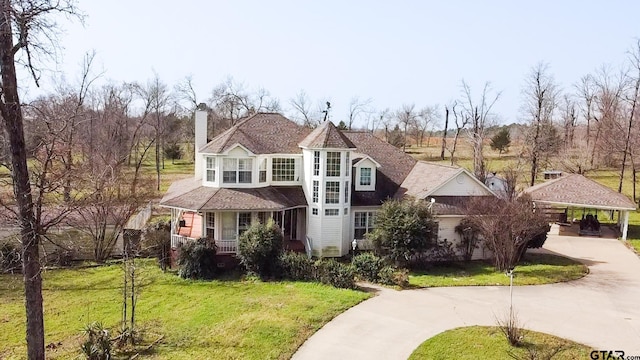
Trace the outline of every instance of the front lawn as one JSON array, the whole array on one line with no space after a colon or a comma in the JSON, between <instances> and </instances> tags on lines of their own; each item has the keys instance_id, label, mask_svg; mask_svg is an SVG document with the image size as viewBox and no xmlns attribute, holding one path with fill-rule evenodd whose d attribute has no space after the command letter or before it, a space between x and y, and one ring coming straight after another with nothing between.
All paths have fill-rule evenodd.
<instances>
[{"instance_id":1,"label":"front lawn","mask_svg":"<svg viewBox=\"0 0 640 360\"><path fill-rule=\"evenodd\" d=\"M411 272L409 278L410 285L419 287L468 286L499 285L509 285L509 277L505 273L496 271L492 265L484 261L473 261L456 263L449 265L435 266L430 269ZM588 273L588 269L585 265L573 260L564 257L548 254L540 254L528 253L514 271L514 285L535 285L562 282L573 280L583 277Z\"/></svg>"},{"instance_id":2,"label":"front lawn","mask_svg":"<svg viewBox=\"0 0 640 360\"><path fill-rule=\"evenodd\" d=\"M563 350L552 359L588 359L591 351L589 347L571 341L546 334L525 330L524 337L524 347L511 347L498 327L471 326L450 330L437 335L423 342L412 354L409 358L413 360L424 359L438 359L442 360L453 359L469 359L498 360L514 358L519 359L531 359L531 353L536 352L537 358L544 359L546 354L561 346ZM509 355L510 351L515 357Z\"/></svg>"},{"instance_id":3,"label":"front lawn","mask_svg":"<svg viewBox=\"0 0 640 360\"><path fill-rule=\"evenodd\" d=\"M370 296L363 292L339 289L315 283L295 282L225 281L190 281L181 279L170 273L163 274L152 261L144 261L138 282L142 285L136 313L139 327L145 329L151 341L164 337L152 350L155 359L203 359L207 358L280 359L289 358L308 337L332 318ZM91 268L45 271L43 289L45 316L46 344L55 344L56 350L47 349L47 358L74 358L78 356L81 329L89 322L99 321L114 330L118 327L121 312L122 268L118 264ZM24 358L26 351L24 341L24 311L21 275L0 275L0 359Z\"/></svg>"}]
</instances>

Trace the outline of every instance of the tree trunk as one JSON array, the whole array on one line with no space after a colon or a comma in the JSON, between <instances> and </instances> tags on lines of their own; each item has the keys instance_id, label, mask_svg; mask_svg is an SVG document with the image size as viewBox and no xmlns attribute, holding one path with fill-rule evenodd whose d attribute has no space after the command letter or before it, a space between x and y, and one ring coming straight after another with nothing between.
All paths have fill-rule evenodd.
<instances>
[{"instance_id":1,"label":"tree trunk","mask_svg":"<svg viewBox=\"0 0 640 360\"><path fill-rule=\"evenodd\" d=\"M637 101L638 96L640 91L640 77L635 84L633 97L632 104L629 117L623 157L621 170L619 180L618 192L620 193L622 192L622 188L627 158L629 151L630 143L631 139L632 127Z\"/></svg>"},{"instance_id":2,"label":"tree trunk","mask_svg":"<svg viewBox=\"0 0 640 360\"><path fill-rule=\"evenodd\" d=\"M10 147L14 193L18 207L21 230L22 254L22 264L25 294L27 355L29 359L44 359L44 327L42 301L42 283L38 244L40 239L33 209L33 204L27 164L27 158L23 124L23 118L19 99L13 47L12 14L11 0L2 0L2 15L5 20L0 23L0 72L2 80L2 90L3 94L0 105L0 110L9 139Z\"/></svg>"},{"instance_id":3,"label":"tree trunk","mask_svg":"<svg viewBox=\"0 0 640 360\"><path fill-rule=\"evenodd\" d=\"M449 109L445 107L445 122L442 140L441 153L440 158L441 156L441 160L445 160L446 139L447 135L448 126L449 118Z\"/></svg>"}]
</instances>

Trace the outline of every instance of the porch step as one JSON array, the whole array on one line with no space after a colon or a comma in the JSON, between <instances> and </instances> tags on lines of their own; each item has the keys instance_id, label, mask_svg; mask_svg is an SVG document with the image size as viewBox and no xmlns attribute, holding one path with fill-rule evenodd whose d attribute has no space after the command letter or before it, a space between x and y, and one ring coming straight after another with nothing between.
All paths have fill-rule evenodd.
<instances>
[{"instance_id":1,"label":"porch step","mask_svg":"<svg viewBox=\"0 0 640 360\"><path fill-rule=\"evenodd\" d=\"M301 240L285 240L284 243L284 249L288 251L298 252L303 253L305 253L305 247Z\"/></svg>"}]
</instances>

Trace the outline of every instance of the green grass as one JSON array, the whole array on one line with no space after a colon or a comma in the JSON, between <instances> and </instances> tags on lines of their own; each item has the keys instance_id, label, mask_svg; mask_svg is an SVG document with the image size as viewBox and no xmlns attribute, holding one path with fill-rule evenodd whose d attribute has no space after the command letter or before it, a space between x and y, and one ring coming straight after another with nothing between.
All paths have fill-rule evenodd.
<instances>
[{"instance_id":1,"label":"green grass","mask_svg":"<svg viewBox=\"0 0 640 360\"><path fill-rule=\"evenodd\" d=\"M554 357L554 359L588 359L591 349L584 345L543 333L525 330L524 341L524 346L518 348L510 346L506 339L497 327L472 326L450 330L437 335L423 342L412 354L409 358L413 360L424 359L437 359L441 360L452 359L468 359L499 360L513 358L509 355L510 351L519 358L524 359L530 358L527 349L535 349L539 355L550 352L555 348L561 346L564 350Z\"/></svg>"},{"instance_id":2,"label":"green grass","mask_svg":"<svg viewBox=\"0 0 640 360\"><path fill-rule=\"evenodd\" d=\"M409 276L410 285L418 287L469 286L502 285L509 285L509 277L502 272L496 271L492 265L483 261L472 261L466 263L462 262L450 265L436 266L428 270L414 271ZM585 276L588 272L588 267L578 262L564 257L548 254L526 254L524 260L514 269L514 285L533 285L553 283L574 280Z\"/></svg>"},{"instance_id":3,"label":"green grass","mask_svg":"<svg viewBox=\"0 0 640 360\"><path fill-rule=\"evenodd\" d=\"M306 338L335 316L370 296L366 293L335 288L315 283L295 282L227 281L189 281L178 278L175 274L163 273L150 261L144 261L138 282L142 284L137 311L139 328L145 329L151 341L164 334L163 340L154 347L154 358L165 359L217 358L276 359L289 358ZM99 321L112 329L117 328L121 312L121 292L122 268L118 265L91 268L45 271L43 290L45 317L46 343L61 343L57 350L47 350L47 358L75 358L79 353L80 330L89 322ZM13 275L0 275L0 359L16 359L25 357L24 332L24 309L22 291L22 277Z\"/></svg>"}]
</instances>

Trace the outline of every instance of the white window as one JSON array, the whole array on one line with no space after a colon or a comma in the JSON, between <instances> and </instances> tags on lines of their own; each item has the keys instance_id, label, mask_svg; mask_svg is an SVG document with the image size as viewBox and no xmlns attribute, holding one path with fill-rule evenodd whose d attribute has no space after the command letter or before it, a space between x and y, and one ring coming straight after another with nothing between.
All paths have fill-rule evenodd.
<instances>
[{"instance_id":1,"label":"white window","mask_svg":"<svg viewBox=\"0 0 640 360\"><path fill-rule=\"evenodd\" d=\"M320 152L318 151L314 151L314 163L313 174L314 176L318 176L320 171Z\"/></svg>"},{"instance_id":2,"label":"white window","mask_svg":"<svg viewBox=\"0 0 640 360\"><path fill-rule=\"evenodd\" d=\"M345 204L349 203L349 181L345 182L344 195L344 202Z\"/></svg>"},{"instance_id":3,"label":"white window","mask_svg":"<svg viewBox=\"0 0 640 360\"><path fill-rule=\"evenodd\" d=\"M325 191L325 203L328 204L338 204L340 199L339 194L340 196L340 182L338 181L328 181L326 182Z\"/></svg>"},{"instance_id":4,"label":"white window","mask_svg":"<svg viewBox=\"0 0 640 360\"><path fill-rule=\"evenodd\" d=\"M354 212L354 239L364 239L366 233L371 232L375 227L376 212Z\"/></svg>"},{"instance_id":5,"label":"white window","mask_svg":"<svg viewBox=\"0 0 640 360\"><path fill-rule=\"evenodd\" d=\"M216 158L214 157L206 157L206 181L211 182L215 182L215 168Z\"/></svg>"},{"instance_id":6,"label":"white window","mask_svg":"<svg viewBox=\"0 0 640 360\"><path fill-rule=\"evenodd\" d=\"M206 237L210 239L214 239L215 237L215 213L211 212L207 212L209 213L206 213Z\"/></svg>"},{"instance_id":7,"label":"white window","mask_svg":"<svg viewBox=\"0 0 640 360\"><path fill-rule=\"evenodd\" d=\"M260 164L259 171L259 182L262 183L266 182L267 173L266 168L267 170L267 159L263 159Z\"/></svg>"},{"instance_id":8,"label":"white window","mask_svg":"<svg viewBox=\"0 0 640 360\"><path fill-rule=\"evenodd\" d=\"M350 176L350 171L351 165L350 160L350 156L349 152L346 152L345 155L345 176Z\"/></svg>"},{"instance_id":9,"label":"white window","mask_svg":"<svg viewBox=\"0 0 640 360\"><path fill-rule=\"evenodd\" d=\"M225 158L223 162L223 183L251 183L252 177L252 159L247 159Z\"/></svg>"},{"instance_id":10,"label":"white window","mask_svg":"<svg viewBox=\"0 0 640 360\"><path fill-rule=\"evenodd\" d=\"M325 209L325 216L338 216L339 214L339 209Z\"/></svg>"},{"instance_id":11,"label":"white window","mask_svg":"<svg viewBox=\"0 0 640 360\"><path fill-rule=\"evenodd\" d=\"M295 181L295 159L291 158L274 158L272 161L272 181Z\"/></svg>"},{"instance_id":12,"label":"white window","mask_svg":"<svg viewBox=\"0 0 640 360\"><path fill-rule=\"evenodd\" d=\"M319 197L319 181L315 180L313 181L313 185L312 202L314 203L318 203Z\"/></svg>"},{"instance_id":13,"label":"white window","mask_svg":"<svg viewBox=\"0 0 640 360\"><path fill-rule=\"evenodd\" d=\"M242 213L238 213L238 237L242 235L245 231L247 231L251 224L251 213L249 212L240 212Z\"/></svg>"},{"instance_id":14,"label":"white window","mask_svg":"<svg viewBox=\"0 0 640 360\"><path fill-rule=\"evenodd\" d=\"M318 210L317 208L313 208L312 211L312 215L318 215Z\"/></svg>"},{"instance_id":15,"label":"white window","mask_svg":"<svg viewBox=\"0 0 640 360\"><path fill-rule=\"evenodd\" d=\"M340 176L340 162L341 156L340 152L327 152L326 167L326 176Z\"/></svg>"},{"instance_id":16,"label":"white window","mask_svg":"<svg viewBox=\"0 0 640 360\"><path fill-rule=\"evenodd\" d=\"M364 167L360 169L360 177L359 182L361 186L370 186L371 184L371 175L372 169L368 167Z\"/></svg>"},{"instance_id":17,"label":"white window","mask_svg":"<svg viewBox=\"0 0 640 360\"><path fill-rule=\"evenodd\" d=\"M253 164L252 159L239 159L238 162L238 182L241 183L251 183L252 181L252 166Z\"/></svg>"}]
</instances>

